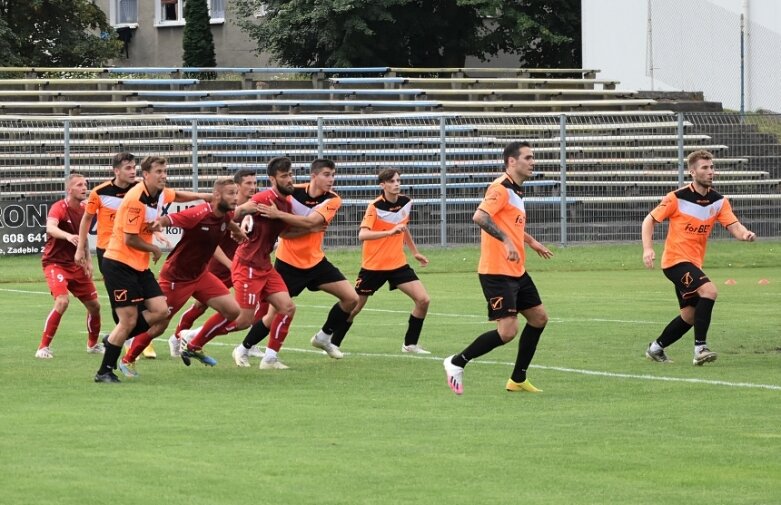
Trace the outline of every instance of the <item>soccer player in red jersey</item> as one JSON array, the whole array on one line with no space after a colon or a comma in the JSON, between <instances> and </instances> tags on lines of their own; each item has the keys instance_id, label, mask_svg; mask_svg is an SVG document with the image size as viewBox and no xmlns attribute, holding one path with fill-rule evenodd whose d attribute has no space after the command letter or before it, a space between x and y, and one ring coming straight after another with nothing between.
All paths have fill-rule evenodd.
<instances>
[{"instance_id":1,"label":"soccer player in red jersey","mask_svg":"<svg viewBox=\"0 0 781 505\"><path fill-rule=\"evenodd\" d=\"M274 267L280 273L292 297L297 296L306 289L313 291L325 291L339 300L332 306L322 327L310 341L313 346L323 350L333 359L341 359L343 355L337 346L331 344L331 337L336 328L343 326L358 302L358 294L338 268L329 262L323 250L323 241L325 230L341 206L341 197L332 191L336 169L334 162L328 159L317 159L310 164L310 183L296 185L292 195L293 213L306 218L310 224L310 230L292 229L281 234ZM267 216L288 221L292 219L292 215L272 210ZM250 332L263 331L263 321L254 324ZM273 307L263 320L273 320L274 311Z\"/></svg>"},{"instance_id":2,"label":"soccer player in red jersey","mask_svg":"<svg viewBox=\"0 0 781 505\"><path fill-rule=\"evenodd\" d=\"M699 150L688 154L687 163L692 182L688 186L667 194L659 205L647 215L642 224L643 262L648 269L653 268L655 257L653 246L653 233L656 224L669 218L669 227L661 263L664 274L674 285L681 313L667 325L659 337L648 345L646 355L650 360L663 363L671 362L664 349L679 340L690 328L694 327L694 349L693 364L698 366L717 360L717 354L708 348L706 339L717 294L717 287L702 270L708 237L717 221L723 226L738 240L753 241L757 236L738 221L727 198L712 189L714 174L713 156L709 151Z\"/></svg>"},{"instance_id":3,"label":"soccer player in red jersey","mask_svg":"<svg viewBox=\"0 0 781 505\"><path fill-rule=\"evenodd\" d=\"M472 220L481 228L481 252L478 267L479 280L487 303L489 321L497 321L496 329L481 334L461 352L445 359L443 363L449 388L459 396L463 393L463 370L469 362L513 340L518 333L519 327L518 313L525 318L526 324L521 331L515 365L505 387L510 392L542 392L527 379L527 370L534 356L538 343L548 321L548 316L537 289L525 266L525 244L546 260L552 257L552 252L525 231L527 219L522 183L532 177L535 162L533 151L528 143L515 141L508 144L503 151L505 173L490 184Z\"/></svg>"},{"instance_id":4,"label":"soccer player in red jersey","mask_svg":"<svg viewBox=\"0 0 781 505\"><path fill-rule=\"evenodd\" d=\"M151 340L165 331L172 317L191 297L216 310L226 319L235 319L239 314L239 306L223 283L206 268L216 248L226 235L232 234L238 239L247 238L233 220L237 199L237 186L231 178L220 178L214 182L212 203L204 203L170 215L158 217L154 227L160 229L169 226L177 226L184 230L181 239L168 256L159 275L159 283L168 305L168 314L166 318L135 338L133 344L120 363L119 368L128 377L138 377L134 362ZM209 366L217 365L215 360L199 351L184 352L180 355L187 365L193 357Z\"/></svg>"},{"instance_id":5,"label":"soccer player in red jersey","mask_svg":"<svg viewBox=\"0 0 781 505\"><path fill-rule=\"evenodd\" d=\"M214 252L214 257L209 261L208 270L218 278L229 289L233 286L231 278L231 263L239 243L230 235L226 235ZM169 349L172 357L180 357L180 338L185 330L189 330L197 319L206 312L207 306L196 300L194 304L183 312L175 331L169 339ZM241 169L234 174L233 179L238 188L238 196L236 205L244 205L257 191L257 176L255 171L248 169ZM262 357L263 353L255 345L250 351L250 357ZM267 307L263 307L263 314Z\"/></svg>"},{"instance_id":6,"label":"soccer player in red jersey","mask_svg":"<svg viewBox=\"0 0 781 505\"><path fill-rule=\"evenodd\" d=\"M295 306L281 277L271 264L270 255L279 236L288 226L284 221L264 217L262 213L263 206L274 207L285 212L291 212L291 195L294 190L291 159L284 157L277 157L269 161L267 171L272 187L256 194L245 204L237 208L237 219L246 218L248 239L238 246L232 265L232 277L235 296L241 309L238 318L231 320L220 314L211 316L193 339L187 345L187 352L198 352L205 344L216 336L247 328L259 318L258 308L261 302L266 301L278 311L270 326L279 339L283 340L295 312ZM261 363L261 369L282 369L287 367L277 360L276 351L270 344ZM246 338L233 352L235 361L237 353L246 356L250 348L267 335L270 329L264 325L265 334ZM295 224L306 228L307 221L301 218Z\"/></svg>"},{"instance_id":7,"label":"soccer player in red jersey","mask_svg":"<svg viewBox=\"0 0 781 505\"><path fill-rule=\"evenodd\" d=\"M97 297L97 292L88 270L76 263L74 257L78 240L78 227L84 212L84 202L87 197L87 184L83 174L71 173L65 181L66 198L53 204L48 214L46 226L48 237L42 253L42 266L51 293L54 298L54 306L47 318L39 347L35 354L36 358L49 359L54 357L49 345L54 337L61 319L69 304L69 291L83 303L87 310L87 353L100 353L104 350L98 342L100 326L100 307Z\"/></svg>"}]
</instances>

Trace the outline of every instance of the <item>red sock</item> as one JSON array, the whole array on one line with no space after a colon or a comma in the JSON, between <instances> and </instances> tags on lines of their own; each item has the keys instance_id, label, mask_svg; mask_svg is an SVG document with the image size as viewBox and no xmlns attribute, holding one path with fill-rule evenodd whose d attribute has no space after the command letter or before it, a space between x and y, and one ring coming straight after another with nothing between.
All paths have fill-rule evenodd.
<instances>
[{"instance_id":1,"label":"red sock","mask_svg":"<svg viewBox=\"0 0 781 505\"><path fill-rule=\"evenodd\" d=\"M146 331L133 336L133 342L130 348L122 359L122 361L126 363L130 362L134 362L147 346L151 343L154 338Z\"/></svg>"},{"instance_id":2,"label":"red sock","mask_svg":"<svg viewBox=\"0 0 781 505\"><path fill-rule=\"evenodd\" d=\"M39 347L39 349L49 346L56 333L62 316L62 314L53 309L51 310L45 322L45 326Z\"/></svg>"},{"instance_id":3,"label":"red sock","mask_svg":"<svg viewBox=\"0 0 781 505\"><path fill-rule=\"evenodd\" d=\"M207 343L215 337L226 334L236 328L235 325L230 322L218 312L209 318L204 324L201 330L188 344L188 348L195 350L199 350Z\"/></svg>"},{"instance_id":4,"label":"red sock","mask_svg":"<svg viewBox=\"0 0 781 505\"><path fill-rule=\"evenodd\" d=\"M196 320L205 313L208 307L206 305L194 304L183 313L177 326L174 334L179 337L181 331L191 329Z\"/></svg>"},{"instance_id":5,"label":"red sock","mask_svg":"<svg viewBox=\"0 0 781 505\"><path fill-rule=\"evenodd\" d=\"M87 316L88 343L87 344L89 348L97 344L101 325L101 321L100 314L93 316L89 313L88 312Z\"/></svg>"},{"instance_id":6,"label":"red sock","mask_svg":"<svg viewBox=\"0 0 781 505\"><path fill-rule=\"evenodd\" d=\"M267 347L275 351L279 352L288 334L291 322L292 322L292 316L288 316L280 314L277 314L272 322L269 339Z\"/></svg>"}]
</instances>

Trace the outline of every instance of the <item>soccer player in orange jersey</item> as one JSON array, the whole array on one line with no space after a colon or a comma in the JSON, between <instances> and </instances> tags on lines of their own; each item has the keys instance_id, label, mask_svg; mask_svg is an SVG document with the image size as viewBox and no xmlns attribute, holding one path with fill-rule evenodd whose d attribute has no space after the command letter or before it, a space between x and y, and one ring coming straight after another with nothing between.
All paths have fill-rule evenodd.
<instances>
[{"instance_id":1,"label":"soccer player in orange jersey","mask_svg":"<svg viewBox=\"0 0 781 505\"><path fill-rule=\"evenodd\" d=\"M290 221L293 215L304 217L309 223L310 229L294 228L281 234L274 267L283 278L291 297L296 297L306 289L313 291L323 290L339 299L330 310L323 326L310 341L313 346L323 350L333 359L341 359L343 355L338 347L331 343L331 337L336 328L343 326L358 302L356 291L339 270L324 255L322 244L326 228L335 216L341 205L341 197L332 191L336 170L334 162L328 159L317 159L310 164L310 183L295 185L292 196L292 214L280 212L276 209L269 209L266 213L267 217ZM263 320L254 324L250 332L263 331L258 325L269 325L277 312L272 306ZM272 333L269 344L272 348L280 347L285 336Z\"/></svg>"},{"instance_id":2,"label":"soccer player in orange jersey","mask_svg":"<svg viewBox=\"0 0 781 505\"><path fill-rule=\"evenodd\" d=\"M180 195L211 201L212 195L176 191L165 187L167 179L167 169L165 157L148 156L141 163L143 180L127 192L117 210L112 235L103 258L103 272L107 290L114 304L119 321L108 337L104 339L105 351L102 364L95 377L96 382L114 383L119 381L115 374L122 345L128 337L135 337L148 330L150 326L165 319L168 311L166 300L149 266L150 255L156 263L163 253L153 242L153 224L166 204L176 201ZM143 302L146 309L140 312L136 305Z\"/></svg>"},{"instance_id":3,"label":"soccer player in orange jersey","mask_svg":"<svg viewBox=\"0 0 781 505\"><path fill-rule=\"evenodd\" d=\"M54 300L54 306L47 318L39 347L35 354L36 358L49 359L54 357L49 346L55 335L62 316L69 306L69 291L83 303L87 310L87 352L100 354L103 350L98 341L100 326L100 307L97 297L97 292L88 270L74 261L74 255L78 238L78 227L84 212L84 201L87 196L87 184L83 174L71 173L66 180L66 198L55 203L51 207L47 217L46 229L48 236L42 255L42 264L49 288Z\"/></svg>"},{"instance_id":4,"label":"soccer player in orange jersey","mask_svg":"<svg viewBox=\"0 0 781 505\"><path fill-rule=\"evenodd\" d=\"M533 176L534 154L529 144L525 142L512 142L505 147L503 154L505 173L492 182L473 217L473 221L481 228L481 253L478 268L479 279L488 307L488 319L497 322L497 328L482 334L461 352L445 359L444 364L448 384L452 391L459 395L463 393L463 372L467 363L514 339L519 329L518 313L527 320L521 333L516 362L510 378L506 384L506 391L541 392L527 379L527 370L534 356L539 340L548 320L548 316L535 285L525 268L525 244L546 260L552 257L552 252L524 230L527 219L521 184Z\"/></svg>"},{"instance_id":5,"label":"soccer player in orange jersey","mask_svg":"<svg viewBox=\"0 0 781 505\"><path fill-rule=\"evenodd\" d=\"M401 178L399 170L387 168L379 172L378 179L382 194L369 204L360 225L359 238L362 242L362 261L355 287L358 297L358 303L351 313L345 324L335 330L331 338L331 343L338 347L358 314L366 304L369 298L387 282L391 290L399 289L414 301L414 307L408 319L408 326L401 349L404 353L431 354L419 345L420 335L430 302L430 298L424 286L408 263L404 251L405 244L415 258L424 268L428 263L428 259L419 252L408 229L412 204L412 200L401 193Z\"/></svg>"},{"instance_id":6,"label":"soccer player in orange jersey","mask_svg":"<svg viewBox=\"0 0 781 505\"><path fill-rule=\"evenodd\" d=\"M691 153L686 160L692 181L689 185L665 195L660 204L647 215L642 224L643 262L648 269L653 268L655 257L653 246L653 232L656 224L668 219L669 226L661 262L661 266L665 275L674 285L681 313L668 324L657 339L649 344L645 355L651 360L664 363L671 362L664 349L677 341L693 326L694 330L694 348L693 365L700 365L717 360L717 354L708 348L707 335L717 294L717 287L702 270L708 237L717 221L739 240L753 241L757 236L740 223L732 210L728 199L713 189L714 169L713 155L709 151L699 150Z\"/></svg>"}]
</instances>

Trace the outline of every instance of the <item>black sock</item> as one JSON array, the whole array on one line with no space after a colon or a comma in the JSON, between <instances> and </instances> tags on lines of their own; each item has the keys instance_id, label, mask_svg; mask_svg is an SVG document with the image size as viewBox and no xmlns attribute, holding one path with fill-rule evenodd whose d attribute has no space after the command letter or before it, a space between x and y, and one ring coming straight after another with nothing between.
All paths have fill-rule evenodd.
<instances>
[{"instance_id":1,"label":"black sock","mask_svg":"<svg viewBox=\"0 0 781 505\"><path fill-rule=\"evenodd\" d=\"M350 314L349 312L344 312L337 301L330 310L326 320L322 328L323 333L330 335L333 335L336 328L341 327L347 320Z\"/></svg>"},{"instance_id":2,"label":"black sock","mask_svg":"<svg viewBox=\"0 0 781 505\"><path fill-rule=\"evenodd\" d=\"M460 353L453 356L451 361L455 366L464 367L471 360L481 356L504 344L497 330L492 330L478 336L471 344Z\"/></svg>"},{"instance_id":3,"label":"black sock","mask_svg":"<svg viewBox=\"0 0 781 505\"><path fill-rule=\"evenodd\" d=\"M539 328L531 326L527 323L521 333L519 341L518 352L515 365L510 378L515 382L522 382L526 380L526 372L530 364L535 353L538 342L545 327Z\"/></svg>"},{"instance_id":4,"label":"black sock","mask_svg":"<svg viewBox=\"0 0 781 505\"><path fill-rule=\"evenodd\" d=\"M340 346L347 333L351 327L353 323L352 321L345 321L342 325L334 329L331 339L331 343L336 346Z\"/></svg>"},{"instance_id":5,"label":"black sock","mask_svg":"<svg viewBox=\"0 0 781 505\"><path fill-rule=\"evenodd\" d=\"M664 348L668 347L680 339L692 326L684 321L681 316L678 316L667 325L661 334L656 340L657 344Z\"/></svg>"},{"instance_id":6,"label":"black sock","mask_svg":"<svg viewBox=\"0 0 781 505\"><path fill-rule=\"evenodd\" d=\"M103 340L105 350L100 367L97 373L102 374L116 370L118 361L121 353L122 347L110 343L106 337Z\"/></svg>"},{"instance_id":7,"label":"black sock","mask_svg":"<svg viewBox=\"0 0 781 505\"><path fill-rule=\"evenodd\" d=\"M700 298L695 308L694 335L695 341L695 345L706 345L707 333L710 325L712 312L715 302L715 300L706 298Z\"/></svg>"},{"instance_id":8,"label":"black sock","mask_svg":"<svg viewBox=\"0 0 781 505\"><path fill-rule=\"evenodd\" d=\"M242 344L246 349L250 349L252 346L256 345L264 339L270 332L270 328L265 326L262 319L253 324L252 326L242 342Z\"/></svg>"},{"instance_id":9,"label":"black sock","mask_svg":"<svg viewBox=\"0 0 781 505\"><path fill-rule=\"evenodd\" d=\"M408 327L407 331L405 335L404 344L405 346L414 345L418 343L424 320L424 318L418 318L411 314L408 320Z\"/></svg>"}]
</instances>

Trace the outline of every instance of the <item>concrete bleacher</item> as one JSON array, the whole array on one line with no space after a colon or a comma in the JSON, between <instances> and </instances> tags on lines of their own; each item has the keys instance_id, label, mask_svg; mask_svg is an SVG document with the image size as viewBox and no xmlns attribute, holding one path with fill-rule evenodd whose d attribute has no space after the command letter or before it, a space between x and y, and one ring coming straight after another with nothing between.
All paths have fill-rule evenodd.
<instances>
[{"instance_id":1,"label":"concrete bleacher","mask_svg":"<svg viewBox=\"0 0 781 505\"><path fill-rule=\"evenodd\" d=\"M337 190L341 193L352 217L364 209L368 196L376 193L375 171L385 165L400 167L404 189L435 221L442 218L443 181L449 211L466 216L501 169L500 149L510 140L527 139L535 146L537 179L526 185L529 203L544 212L549 226L557 219L565 189L568 215L572 220L607 209L614 219L627 220L620 210L633 202L632 213L647 212L664 192L678 187L678 150L708 149L717 154L717 189L732 196L778 196L781 173L768 162L760 166L723 139L704 134L689 121L680 122L670 111L645 110L655 102L637 98L637 91L618 89L618 82L596 78L597 71L580 69L409 69L379 67L363 69L215 69L95 69L96 79L55 79L44 68L15 81L0 79L0 190L3 199L42 198L61 186L65 149L62 125L46 124L33 132L24 118L73 115L69 128L67 164L96 182L108 176L110 155L124 149L141 156L158 153L169 158L170 184L185 188L192 184L192 160L197 160L199 189L207 189L216 177L230 175L240 168L262 169L267 158L278 155L291 156L303 182L308 161L319 156L332 157L338 164ZM186 78L189 73L213 71L240 75L226 88L213 81ZM561 185L560 111L566 111L566 187ZM418 121L412 111L428 118L433 111L446 122ZM116 121L90 123L91 114L110 115ZM350 119L316 124L314 117L338 117ZM290 75L289 87L284 79L271 82L274 73ZM577 232L584 237L597 237L598 230ZM679 146L678 127L684 128L683 145ZM257 112L270 116L257 122ZM297 113L295 122L286 119Z\"/></svg>"}]
</instances>

